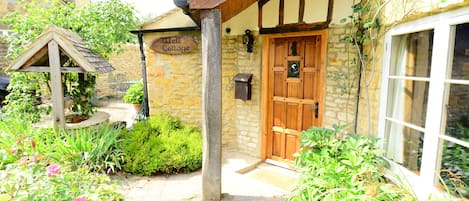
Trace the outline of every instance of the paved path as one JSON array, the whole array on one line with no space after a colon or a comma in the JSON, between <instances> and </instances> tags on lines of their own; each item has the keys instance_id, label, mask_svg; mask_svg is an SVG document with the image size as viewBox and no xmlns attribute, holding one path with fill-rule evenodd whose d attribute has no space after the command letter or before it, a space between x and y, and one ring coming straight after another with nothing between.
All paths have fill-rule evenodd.
<instances>
[{"instance_id":1,"label":"paved path","mask_svg":"<svg viewBox=\"0 0 469 201\"><path fill-rule=\"evenodd\" d=\"M120 182L120 192L125 195L125 200L134 201L156 201L200 200L201 190L201 170L188 174L164 175L149 177L142 177L134 176L127 178L120 176L114 178ZM223 162L222 177L222 184L223 200L228 201L277 201L284 200L290 191L289 190L280 188L263 180L256 179L250 176L250 172L243 174L237 173L236 169L242 165L255 164L259 161L254 158L237 153L231 152L224 152L225 157ZM280 178L284 170L280 168L262 164L260 168L278 168L277 174Z\"/></svg>"},{"instance_id":2,"label":"paved path","mask_svg":"<svg viewBox=\"0 0 469 201\"><path fill-rule=\"evenodd\" d=\"M287 189L273 183L269 183L269 175L279 175L275 182L282 182L282 175L286 176L284 182L293 183L291 178L296 176L294 172L286 170L282 168L266 165L256 166L260 163L259 159L238 153L225 147L223 153L222 184L223 200L230 201L271 201L284 200L292 189ZM201 170L188 174L164 175L149 177L129 176L113 176L113 179L120 183L119 191L124 194L125 200L132 201L168 201L191 200L200 200L201 190ZM101 101L99 111L109 112L111 116L110 121L126 121L129 127L132 124L136 114L132 105L123 103L119 100ZM260 175L252 176L251 172L255 170L261 168L265 171L274 171L264 176ZM254 169L251 171L247 170Z\"/></svg>"}]
</instances>

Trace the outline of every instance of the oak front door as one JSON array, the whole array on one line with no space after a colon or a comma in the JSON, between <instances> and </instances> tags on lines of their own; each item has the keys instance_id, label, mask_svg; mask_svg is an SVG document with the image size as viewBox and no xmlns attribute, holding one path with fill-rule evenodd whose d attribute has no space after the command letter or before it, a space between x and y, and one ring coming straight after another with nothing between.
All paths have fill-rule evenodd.
<instances>
[{"instance_id":1,"label":"oak front door","mask_svg":"<svg viewBox=\"0 0 469 201\"><path fill-rule=\"evenodd\" d=\"M294 160L294 153L298 152L300 148L300 134L302 130L306 130L312 126L321 126L322 122L323 104L325 56L325 39L323 34L309 36L278 38L273 38L269 40L268 85L268 102L266 148L266 157L274 160L287 162Z\"/></svg>"}]
</instances>

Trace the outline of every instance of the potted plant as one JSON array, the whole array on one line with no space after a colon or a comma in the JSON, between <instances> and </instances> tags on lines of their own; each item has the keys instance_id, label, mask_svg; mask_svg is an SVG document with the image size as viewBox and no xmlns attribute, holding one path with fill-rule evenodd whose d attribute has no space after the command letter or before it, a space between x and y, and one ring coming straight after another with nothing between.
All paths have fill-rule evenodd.
<instances>
[{"instance_id":1,"label":"potted plant","mask_svg":"<svg viewBox=\"0 0 469 201\"><path fill-rule=\"evenodd\" d=\"M139 111L144 98L144 88L142 80L130 85L130 86L126 92L123 97L124 102L128 103L133 104L136 110Z\"/></svg>"}]
</instances>

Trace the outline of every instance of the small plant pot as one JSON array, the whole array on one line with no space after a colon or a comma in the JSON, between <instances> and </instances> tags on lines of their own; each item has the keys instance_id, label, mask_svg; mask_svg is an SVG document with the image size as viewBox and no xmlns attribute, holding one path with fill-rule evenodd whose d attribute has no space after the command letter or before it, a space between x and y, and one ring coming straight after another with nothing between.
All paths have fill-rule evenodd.
<instances>
[{"instance_id":1,"label":"small plant pot","mask_svg":"<svg viewBox=\"0 0 469 201\"><path fill-rule=\"evenodd\" d=\"M139 112L142 106L142 104L133 104L133 106L136 112Z\"/></svg>"}]
</instances>

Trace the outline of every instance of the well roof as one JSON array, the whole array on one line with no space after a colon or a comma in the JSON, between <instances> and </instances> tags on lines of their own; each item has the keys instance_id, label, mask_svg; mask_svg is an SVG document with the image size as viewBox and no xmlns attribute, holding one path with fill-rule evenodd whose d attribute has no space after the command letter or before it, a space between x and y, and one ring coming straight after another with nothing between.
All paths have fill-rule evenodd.
<instances>
[{"instance_id":1,"label":"well roof","mask_svg":"<svg viewBox=\"0 0 469 201\"><path fill-rule=\"evenodd\" d=\"M37 37L29 46L26 50L21 53L18 57L5 71L21 71L46 72L50 71L44 67L49 65L48 50L48 43L54 41L58 44L60 51L61 65L64 65L68 58L72 60L72 62L79 66L67 68L71 72L91 72L106 73L114 70L114 68L101 56L92 52L83 41L79 35L71 31L63 29L53 25L49 25L42 34Z\"/></svg>"}]
</instances>

